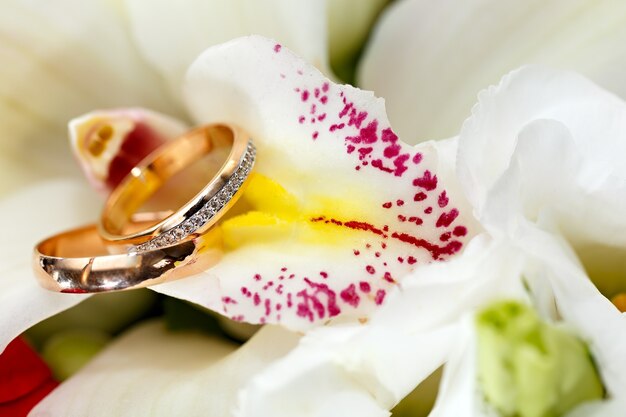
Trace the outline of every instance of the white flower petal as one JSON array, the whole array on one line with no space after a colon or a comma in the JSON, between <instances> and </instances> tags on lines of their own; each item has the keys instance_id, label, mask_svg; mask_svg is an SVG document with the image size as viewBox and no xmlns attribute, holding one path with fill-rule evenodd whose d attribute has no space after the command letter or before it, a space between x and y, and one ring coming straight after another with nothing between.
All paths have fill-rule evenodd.
<instances>
[{"instance_id":1,"label":"white flower petal","mask_svg":"<svg viewBox=\"0 0 626 417\"><path fill-rule=\"evenodd\" d=\"M504 74L522 65L535 63L579 71L611 90L626 98L626 83L622 74L626 68L626 54L622 46L626 40L626 28L623 24L626 14L626 4L615 1L581 1L559 0L550 2L536 1L519 2L512 0L471 0L460 2L417 0L405 0L392 5L382 17L360 69L360 85L387 98L391 122L400 135L414 142L426 139L447 137L457 132L458 128L469 113L478 92L487 85L495 83Z\"/></svg>"},{"instance_id":2,"label":"white flower petal","mask_svg":"<svg viewBox=\"0 0 626 417\"><path fill-rule=\"evenodd\" d=\"M389 302L373 314L371 321L364 325L333 325L320 328L307 333L298 346L283 359L254 378L242 393L239 412L241 417L257 415L288 416L293 404L304 404L309 416L317 416L331 409L336 397L351 392L355 401L362 396L354 406L367 405L366 411L373 414L391 408L459 349L462 353L466 345L464 336L457 322L466 314L492 300L511 297L527 299L520 278L521 259L508 246L483 236L474 239L463 254L445 263L435 263L424 266L403 281L401 286L391 294ZM318 380L331 381L325 385L311 383ZM263 410L262 414L254 414L254 410Z\"/></svg>"},{"instance_id":3,"label":"white flower petal","mask_svg":"<svg viewBox=\"0 0 626 417\"><path fill-rule=\"evenodd\" d=\"M252 0L191 0L175 2L164 0L126 0L133 34L142 53L166 78L174 94L178 95L185 72L196 57L207 48L244 35L258 34L274 38L294 50L324 71L327 66L326 10L323 2L313 2L305 0L275 0L260 2Z\"/></svg>"},{"instance_id":4,"label":"white flower petal","mask_svg":"<svg viewBox=\"0 0 626 417\"><path fill-rule=\"evenodd\" d=\"M287 352L294 346L298 338L295 334L273 327L265 327L241 348L221 338L194 333L169 333L162 323L157 321L143 324L131 330L108 346L93 360L39 403L31 413L30 417L47 416L144 416L200 416L223 417L231 416L238 390L250 377Z\"/></svg>"},{"instance_id":5,"label":"white flower petal","mask_svg":"<svg viewBox=\"0 0 626 417\"><path fill-rule=\"evenodd\" d=\"M247 127L259 150L254 171L266 178L291 199L289 204L260 191L259 205L273 207L270 219L278 224L275 229L260 227L255 240L246 235L230 246L219 264L200 276L158 286L156 290L192 301L239 320L255 323L279 322L292 328L304 328L339 315L362 318L383 302L386 292L419 264L446 259L458 252L475 231L473 219L467 214L454 177L450 174L449 153L443 152L440 159L437 144L426 144L416 148L404 145L388 126L382 101L370 93L332 83L313 67L273 41L259 37L246 37L209 49L194 63L188 74L186 93L192 112L200 123L225 122ZM225 242L232 241L232 231L224 225ZM243 198L252 193L250 185ZM278 228L282 234L272 237Z\"/></svg>"},{"instance_id":6,"label":"white flower petal","mask_svg":"<svg viewBox=\"0 0 626 417\"><path fill-rule=\"evenodd\" d=\"M136 53L126 32L123 13L115 2L104 0L89 1L67 0L51 3L22 0L7 0L0 6L0 61L6 64L0 68L0 111L3 122L3 137L0 143L0 152L3 160L13 160L9 168L2 162L3 176L11 174L11 182L5 181L0 182L0 192L7 192L42 176L76 174L65 146L66 124L70 118L94 108L135 105L143 105L173 113L177 111L159 84L158 78Z\"/></svg>"},{"instance_id":7,"label":"white flower petal","mask_svg":"<svg viewBox=\"0 0 626 417\"><path fill-rule=\"evenodd\" d=\"M626 220L619 214L626 205L626 172L621 156L626 153L626 105L622 101L578 75L533 67L528 67L507 75L499 85L482 93L472 115L464 125L459 141L459 175L482 223L503 228L503 222L516 222L515 216L521 216L536 223L553 223L574 243L599 242L609 245L626 245ZM487 199L492 207L488 213L483 213Z\"/></svg>"},{"instance_id":8,"label":"white flower petal","mask_svg":"<svg viewBox=\"0 0 626 417\"><path fill-rule=\"evenodd\" d=\"M437 399L429 417L456 417L460 416L469 417L496 417L489 414L481 397L478 384L476 366L477 368L476 335L474 321L472 315L466 315L461 321L454 348L444 368L443 374Z\"/></svg>"},{"instance_id":9,"label":"white flower petal","mask_svg":"<svg viewBox=\"0 0 626 417\"><path fill-rule=\"evenodd\" d=\"M11 340L29 327L40 321L74 305L85 299L85 295L60 294L45 290L37 284L32 270L31 259L33 248L36 243L52 234L91 220L98 212L98 202L93 200L93 192L83 185L68 181L57 181L30 187L0 202L1 224L3 238L0 242L0 285L2 289L0 301L0 314L4 319L0 335L0 351L4 348Z\"/></svg>"}]
</instances>

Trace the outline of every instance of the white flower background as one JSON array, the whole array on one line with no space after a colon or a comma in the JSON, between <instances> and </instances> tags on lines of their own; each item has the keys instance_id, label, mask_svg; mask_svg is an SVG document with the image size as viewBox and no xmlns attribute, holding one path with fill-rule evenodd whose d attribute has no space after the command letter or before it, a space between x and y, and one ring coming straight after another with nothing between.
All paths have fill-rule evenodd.
<instances>
[{"instance_id":1,"label":"white flower background","mask_svg":"<svg viewBox=\"0 0 626 417\"><path fill-rule=\"evenodd\" d=\"M378 1L263 1L61 0L57 1L7 0L0 7L0 110L3 132L0 142L0 208L3 236L0 246L0 302L2 347L33 325L84 300L85 296L50 293L38 288L29 269L33 243L57 231L94 221L103 202L81 174L68 140L68 121L97 109L151 108L159 121L165 114L180 120L180 126L226 120L247 127L271 162L259 169L289 190L297 189L299 178L290 180L274 162L295 158L297 140L312 135L287 102L295 84L273 84L268 73L301 71L308 83L328 83L331 93L344 94L398 134L404 150L420 152L461 211L459 219L471 229L462 251L442 262L422 263L388 289L382 307L372 304L356 311L365 321L345 313L329 323L306 325L288 318L266 325L242 346L217 336L168 332L158 320L140 323L115 339L94 359L35 406L32 416L388 416L397 404L414 415L435 416L497 416L485 405L476 375L474 313L496 300L515 299L532 306L546 322L560 323L587 343L606 391L605 399L576 407L567 417L623 416L626 405L626 316L610 301L626 289L626 89L626 4L616 1L552 1L472 0L463 2L414 0ZM208 273L154 288L158 292L220 311L216 299L254 263L273 264L281 255L281 245L261 244L253 262L248 251L240 250ZM370 173L363 180L342 157L331 158L333 133L324 133L301 159L303 174L337 178L337 184L322 191L332 194L348 187L378 186L381 201L406 192L410 179L392 181ZM329 258L321 251L291 261L304 271L323 265L340 272L351 271L351 258ZM340 83L357 57L354 88ZM243 311L255 324L260 322L252 309ZM83 170L95 169L83 160Z\"/></svg>"}]
</instances>

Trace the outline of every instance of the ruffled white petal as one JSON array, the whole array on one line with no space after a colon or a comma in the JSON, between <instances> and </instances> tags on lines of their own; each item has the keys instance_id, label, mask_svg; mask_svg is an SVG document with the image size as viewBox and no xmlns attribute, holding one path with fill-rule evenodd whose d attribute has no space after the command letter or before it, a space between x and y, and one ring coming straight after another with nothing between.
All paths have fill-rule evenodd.
<instances>
[{"instance_id":1,"label":"ruffled white petal","mask_svg":"<svg viewBox=\"0 0 626 417\"><path fill-rule=\"evenodd\" d=\"M66 124L69 119L95 108L142 105L172 113L178 111L162 88L159 79L135 52L124 25L124 13L115 2L103 0L90 1L66 0L52 3L23 0L7 0L0 7L0 75L0 111L2 115L3 133L0 148L2 174L0 184L0 192L16 189L31 181L47 176L76 175L76 169L65 146ZM5 165L4 160L13 162Z\"/></svg>"},{"instance_id":2,"label":"ruffled white petal","mask_svg":"<svg viewBox=\"0 0 626 417\"><path fill-rule=\"evenodd\" d=\"M459 141L459 176L482 222L490 222L481 213L492 187L499 181L508 181L502 178L508 168L511 176L518 169L520 185L501 185L499 193L508 192L510 197L520 192L518 207L512 207L532 221L548 216L550 211L555 212L565 233L581 235L610 244L623 243L626 224L618 213L625 203L626 172L620 156L626 152L626 105L620 100L579 75L536 67L527 67L507 75L497 87L492 87L482 92L470 118L464 124ZM490 201L500 197L490 196Z\"/></svg>"},{"instance_id":3,"label":"ruffled white petal","mask_svg":"<svg viewBox=\"0 0 626 417\"><path fill-rule=\"evenodd\" d=\"M470 417L496 417L488 409L481 396L480 389L477 378L477 365L476 338L473 316L469 313L460 320L456 343L445 365L437 399L429 417L455 417L459 416Z\"/></svg>"},{"instance_id":4,"label":"ruffled white petal","mask_svg":"<svg viewBox=\"0 0 626 417\"><path fill-rule=\"evenodd\" d=\"M0 297L0 315L4 317L0 335L0 350L4 349L11 340L25 330L36 323L76 304L85 299L85 295L59 294L42 289L37 283L32 271L31 258L34 244L50 235L91 221L99 211L97 199L93 199L93 192L84 185L69 181L57 181L30 187L1 201L0 208L2 215L1 227L3 238L0 242L0 287L2 291Z\"/></svg>"},{"instance_id":5,"label":"ruffled white petal","mask_svg":"<svg viewBox=\"0 0 626 417\"><path fill-rule=\"evenodd\" d=\"M559 0L555 1L472 0L460 2L417 0L403 0L389 7L380 22L360 67L360 85L386 98L392 123L401 136L414 143L427 139L447 137L456 133L463 120L467 117L478 93L485 86L496 83L502 75L522 65L535 63L579 71L610 90L626 97L626 83L623 74L626 67L626 53L622 46L626 40L626 4L616 1Z\"/></svg>"},{"instance_id":6,"label":"ruffled white petal","mask_svg":"<svg viewBox=\"0 0 626 417\"><path fill-rule=\"evenodd\" d=\"M78 416L168 416L178 415L192 417L197 416L228 417L232 415L238 390L250 377L290 350L298 340L297 336L284 330L268 326L264 328L248 342L241 347L218 337L192 333L173 333L166 330L162 322L156 321L139 325L113 342L97 357L43 400L31 413L31 417L55 415Z\"/></svg>"},{"instance_id":7,"label":"ruffled white petal","mask_svg":"<svg viewBox=\"0 0 626 417\"><path fill-rule=\"evenodd\" d=\"M207 50L189 70L185 96L198 123L225 122L245 126L259 149L255 171L277 184L291 199L289 204L282 206L269 195L263 205L277 205L271 219L277 218L286 225L279 237L271 239L272 233L260 233L261 242L244 238L233 248L228 248L221 262L203 275L155 287L157 291L187 299L238 320L256 323L279 322L293 328L304 328L340 315L362 319L384 301L387 292L420 264L446 259L460 251L475 229L472 218L467 214L454 177L450 175L449 153L439 154L437 144L427 144L414 148L402 143L388 125L382 101L370 93L332 83L313 67L274 41L255 36L239 39ZM452 150L455 144L443 147Z\"/></svg>"},{"instance_id":8,"label":"ruffled white petal","mask_svg":"<svg viewBox=\"0 0 626 417\"><path fill-rule=\"evenodd\" d=\"M198 55L207 48L244 35L258 34L274 38L292 49L322 70L327 70L327 61L326 12L324 2L313 2L305 0L275 0L259 2L252 0L189 0L174 2L163 0L126 0L133 35L140 50L147 60L165 76L174 94L178 95L185 72Z\"/></svg>"}]
</instances>

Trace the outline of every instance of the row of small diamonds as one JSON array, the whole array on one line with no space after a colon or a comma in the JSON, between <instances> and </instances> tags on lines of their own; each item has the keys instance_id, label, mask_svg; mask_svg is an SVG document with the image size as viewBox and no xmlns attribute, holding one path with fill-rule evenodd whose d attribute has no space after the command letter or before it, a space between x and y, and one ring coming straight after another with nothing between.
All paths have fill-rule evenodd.
<instances>
[{"instance_id":1,"label":"row of small diamonds","mask_svg":"<svg viewBox=\"0 0 626 417\"><path fill-rule=\"evenodd\" d=\"M203 226L217 214L233 197L248 176L254 164L256 155L256 149L253 144L249 142L243 158L239 166L223 187L199 210L179 225L144 243L134 247L132 251L143 251L152 250L168 246L187 237Z\"/></svg>"}]
</instances>

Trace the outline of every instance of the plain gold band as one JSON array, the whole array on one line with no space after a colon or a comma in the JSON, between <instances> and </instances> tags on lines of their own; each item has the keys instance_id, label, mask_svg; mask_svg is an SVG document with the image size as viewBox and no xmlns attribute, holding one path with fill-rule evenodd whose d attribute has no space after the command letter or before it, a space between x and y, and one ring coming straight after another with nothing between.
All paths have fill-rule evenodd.
<instances>
[{"instance_id":1,"label":"plain gold band","mask_svg":"<svg viewBox=\"0 0 626 417\"><path fill-rule=\"evenodd\" d=\"M40 285L49 290L70 293L91 293L124 290L143 287L181 278L197 273L216 264L222 256L222 251L217 239L209 233L202 236L196 235L168 247L134 253L108 254L110 247L99 237L96 224L75 229L51 237L37 244L33 254L33 267Z\"/></svg>"},{"instance_id":2,"label":"plain gold band","mask_svg":"<svg viewBox=\"0 0 626 417\"><path fill-rule=\"evenodd\" d=\"M193 130L164 145L145 158L116 188L108 198L101 216L98 230L103 239L111 242L135 245L131 250L149 250L170 245L192 234L201 234L210 228L238 199L246 183L256 157L256 151L249 137L241 128L223 125L208 125ZM125 228L130 219L145 202L152 195L170 178L216 148L231 146L229 156L218 172L204 188L190 200L161 221L128 234Z\"/></svg>"}]
</instances>

